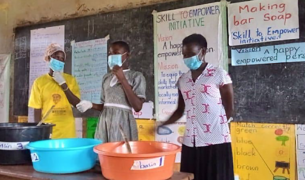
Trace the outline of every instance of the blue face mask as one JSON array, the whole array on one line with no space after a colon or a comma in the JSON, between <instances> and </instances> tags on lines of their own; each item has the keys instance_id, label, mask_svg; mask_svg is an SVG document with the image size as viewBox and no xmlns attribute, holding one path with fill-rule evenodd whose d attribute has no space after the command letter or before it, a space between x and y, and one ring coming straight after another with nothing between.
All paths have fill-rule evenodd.
<instances>
[{"instance_id":1,"label":"blue face mask","mask_svg":"<svg viewBox=\"0 0 305 180\"><path fill-rule=\"evenodd\" d=\"M198 58L200 57L198 57L200 53L196 55L188 58L185 58L183 59L185 64L188 68L192 70L196 70L201 66L203 62Z\"/></svg>"},{"instance_id":2,"label":"blue face mask","mask_svg":"<svg viewBox=\"0 0 305 180\"><path fill-rule=\"evenodd\" d=\"M122 62L122 57L125 53L123 54L119 54L109 55L108 58L108 64L110 69L112 70L115 65L116 67L116 65L120 67L124 64L124 63L126 61Z\"/></svg>"},{"instance_id":3,"label":"blue face mask","mask_svg":"<svg viewBox=\"0 0 305 180\"><path fill-rule=\"evenodd\" d=\"M54 71L60 71L58 72L63 71L65 63L53 58L51 58L49 65L50 68Z\"/></svg>"}]
</instances>

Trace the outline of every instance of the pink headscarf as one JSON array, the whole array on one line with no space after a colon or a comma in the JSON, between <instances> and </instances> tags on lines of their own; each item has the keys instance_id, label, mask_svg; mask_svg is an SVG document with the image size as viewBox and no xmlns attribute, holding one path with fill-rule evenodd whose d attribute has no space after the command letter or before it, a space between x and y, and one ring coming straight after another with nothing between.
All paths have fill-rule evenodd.
<instances>
[{"instance_id":1,"label":"pink headscarf","mask_svg":"<svg viewBox=\"0 0 305 180\"><path fill-rule=\"evenodd\" d=\"M44 56L44 60L48 62L49 62L50 58L49 60L49 56L50 56L59 51L63 52L65 56L65 60L66 58L66 53L65 53L63 48L58 44L57 43L54 43L50 44L47 48Z\"/></svg>"}]
</instances>

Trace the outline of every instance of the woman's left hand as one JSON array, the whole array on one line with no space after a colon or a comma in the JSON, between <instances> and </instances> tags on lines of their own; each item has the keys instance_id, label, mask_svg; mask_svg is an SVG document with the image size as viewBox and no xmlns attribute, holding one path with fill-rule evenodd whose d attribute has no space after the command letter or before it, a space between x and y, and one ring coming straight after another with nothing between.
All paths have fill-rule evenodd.
<instances>
[{"instance_id":1,"label":"woman's left hand","mask_svg":"<svg viewBox=\"0 0 305 180\"><path fill-rule=\"evenodd\" d=\"M126 79L122 68L118 66L114 66L112 70L112 73L117 77L118 81L122 82L122 81Z\"/></svg>"}]
</instances>

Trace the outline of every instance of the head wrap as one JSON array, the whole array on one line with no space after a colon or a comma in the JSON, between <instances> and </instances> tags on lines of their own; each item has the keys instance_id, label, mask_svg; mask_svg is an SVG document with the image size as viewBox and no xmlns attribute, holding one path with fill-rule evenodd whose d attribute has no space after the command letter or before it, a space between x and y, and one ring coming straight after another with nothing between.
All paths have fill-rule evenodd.
<instances>
[{"instance_id":1,"label":"head wrap","mask_svg":"<svg viewBox=\"0 0 305 180\"><path fill-rule=\"evenodd\" d=\"M49 56L53 55L55 53L60 51L64 53L65 57L66 60L66 53L65 53L63 48L58 44L57 43L54 43L50 44L47 48L44 56L44 60L48 62L49 62L50 58L49 60Z\"/></svg>"}]
</instances>

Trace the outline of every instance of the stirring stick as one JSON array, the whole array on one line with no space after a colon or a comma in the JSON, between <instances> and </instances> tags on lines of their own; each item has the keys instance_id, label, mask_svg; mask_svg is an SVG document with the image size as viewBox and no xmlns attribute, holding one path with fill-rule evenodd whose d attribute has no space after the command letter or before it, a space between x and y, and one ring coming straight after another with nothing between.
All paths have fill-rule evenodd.
<instances>
[{"instance_id":1,"label":"stirring stick","mask_svg":"<svg viewBox=\"0 0 305 180\"><path fill-rule=\"evenodd\" d=\"M40 126L43 122L49 115L54 107L56 106L54 105L53 105L42 119L37 125L38 126Z\"/></svg>"},{"instance_id":2,"label":"stirring stick","mask_svg":"<svg viewBox=\"0 0 305 180\"><path fill-rule=\"evenodd\" d=\"M122 137L123 137L127 147L128 153L132 153L130 145L128 140L123 131L123 129L121 125L119 123L119 128L122 135Z\"/></svg>"}]
</instances>

